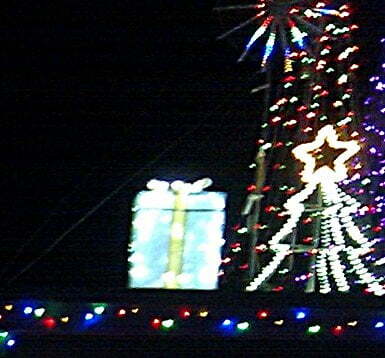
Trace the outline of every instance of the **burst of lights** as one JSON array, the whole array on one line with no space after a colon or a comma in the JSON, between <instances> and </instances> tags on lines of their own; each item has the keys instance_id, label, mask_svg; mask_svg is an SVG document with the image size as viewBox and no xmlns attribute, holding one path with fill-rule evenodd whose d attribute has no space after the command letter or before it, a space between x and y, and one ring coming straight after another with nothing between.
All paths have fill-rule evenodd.
<instances>
[{"instance_id":1,"label":"burst of lights","mask_svg":"<svg viewBox=\"0 0 385 358\"><path fill-rule=\"evenodd\" d=\"M311 33L321 34L322 30L310 21L323 16L334 16L342 18L348 15L348 13L330 9L323 9L326 5L322 3L318 3L316 8L310 8L297 0L285 2L275 0L267 2L260 0L256 4L223 6L214 8L215 11L222 12L229 12L243 10L249 10L255 12L253 16L222 34L217 38L222 39L246 27L262 21L247 42L244 51L238 60L241 61L245 58L258 39L260 39L270 29L270 33L267 41L265 44L265 51L262 62L262 67L265 66L274 48L275 44L276 31L279 31L281 39L281 46L285 54L285 71L290 71L291 65L288 61L290 50L288 38L302 50L305 46L304 40Z\"/></svg>"}]
</instances>

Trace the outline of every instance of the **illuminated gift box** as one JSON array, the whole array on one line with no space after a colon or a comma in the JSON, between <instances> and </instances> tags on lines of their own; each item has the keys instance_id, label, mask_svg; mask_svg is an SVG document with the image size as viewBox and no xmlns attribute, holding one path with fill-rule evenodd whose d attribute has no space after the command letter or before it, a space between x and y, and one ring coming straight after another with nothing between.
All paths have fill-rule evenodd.
<instances>
[{"instance_id":1,"label":"illuminated gift box","mask_svg":"<svg viewBox=\"0 0 385 358\"><path fill-rule=\"evenodd\" d=\"M224 243L223 234L225 219L225 206L226 194L221 192L207 192L202 190L212 183L210 179L202 179L192 184L176 181L171 184L163 181L153 180L149 182L147 186L151 190L139 192L135 199L133 209L133 220L131 234L131 249L129 279L131 288L201 289L217 289L218 268L221 260L221 247Z\"/></svg>"}]
</instances>

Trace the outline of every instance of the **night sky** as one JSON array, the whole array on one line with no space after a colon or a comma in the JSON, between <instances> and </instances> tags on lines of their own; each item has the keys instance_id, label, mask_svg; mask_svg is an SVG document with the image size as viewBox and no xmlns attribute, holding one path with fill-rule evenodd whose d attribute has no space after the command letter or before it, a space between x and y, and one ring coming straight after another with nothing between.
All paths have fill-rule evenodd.
<instances>
[{"instance_id":1,"label":"night sky","mask_svg":"<svg viewBox=\"0 0 385 358\"><path fill-rule=\"evenodd\" d=\"M6 12L6 20L1 24L2 100L0 228L2 244L0 278L3 286L72 287L124 287L126 282L126 267L130 203L136 191L143 189L150 178L195 180L209 175L214 181L213 189L229 192L229 226L237 220L236 213L243 200L244 189L252 179L252 174L247 168L253 157L254 144L261 115L263 97L250 95L251 88L264 83L263 77L252 60L240 65L235 62L240 53L239 38L219 42L215 38L225 30L229 20L221 21L212 10L216 1L203 0L101 1L74 1L56 2L39 1L20 1ZM355 1L358 11L357 20L361 26L360 37L365 71L361 73L361 92L365 91L365 79L376 63L378 38L384 33L384 10L377 8L378 1ZM30 270L15 281L8 280L125 180L127 185L62 241Z\"/></svg>"}]
</instances>

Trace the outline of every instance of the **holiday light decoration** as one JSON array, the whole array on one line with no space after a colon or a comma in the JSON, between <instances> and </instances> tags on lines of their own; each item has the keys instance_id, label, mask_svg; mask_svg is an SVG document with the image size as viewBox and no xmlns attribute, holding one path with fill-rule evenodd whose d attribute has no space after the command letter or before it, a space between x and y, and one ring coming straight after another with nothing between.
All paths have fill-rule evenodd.
<instances>
[{"instance_id":1,"label":"holiday light decoration","mask_svg":"<svg viewBox=\"0 0 385 358\"><path fill-rule=\"evenodd\" d=\"M22 299L12 300L13 310L9 311L4 308L5 302L0 303L0 311L3 316L0 334L0 351L17 350L23 343L24 336L80 337L90 336L125 337L132 339L143 336L152 337L160 336L175 339L179 336L192 335L197 338L210 340L214 337L223 339L235 337L249 339L269 339L270 341L295 338L299 342L303 342L315 335L326 342L343 337L344 342L363 340L368 344L384 342L385 318L380 304L377 308L357 310L353 307L323 307L318 305L316 309L294 306L290 304L279 305L272 309L267 309L258 302L244 310L244 305L235 303L220 307L215 303L204 305L187 301L189 308L189 316L180 314L187 311L170 297L166 301L155 303L151 300L142 302L137 313L131 312L130 305L125 302L118 301L98 303L80 301L74 302L64 302L49 300ZM42 316L24 315L25 307L30 307L34 310L44 309ZM208 299L208 302L222 302L223 296ZM210 313L202 316L201 312ZM94 315L95 309L100 313ZM29 305L24 304L28 301ZM125 314L121 315L122 310Z\"/></svg>"},{"instance_id":2,"label":"holiday light decoration","mask_svg":"<svg viewBox=\"0 0 385 358\"><path fill-rule=\"evenodd\" d=\"M204 192L205 188L211 185L212 181L208 178L191 183L187 183L178 180L171 183L152 179L148 184L149 191L140 192L135 199L131 248L130 265L130 287L136 288L201 289L217 289L217 274L221 259L220 249L224 242L222 237L225 217L224 211L226 194L218 192Z\"/></svg>"},{"instance_id":3,"label":"holiday light decoration","mask_svg":"<svg viewBox=\"0 0 385 358\"><path fill-rule=\"evenodd\" d=\"M222 284L249 291L287 292L291 291L318 292L324 294L335 292L359 292L380 296L384 295L384 272L380 269L385 264L382 232L384 223L375 225L363 220L370 213L379 216L384 198L379 180L385 171L379 146L369 145L367 133L376 131L378 141L385 132L378 123L374 127L367 118L362 120L354 101L355 73L360 67L357 56L360 49L353 41L353 34L359 27L350 22L351 9L347 2L321 3L317 1L299 2L281 2L267 1L262 8L266 12L259 17L267 21L275 5L279 15L296 7L295 15L305 15L308 22L313 25L315 44L309 42L309 36L301 38L298 33L297 43L286 54L290 60L290 66L270 68L272 72L282 73L280 82L275 87L275 91L268 93L270 98L264 116L257 150L264 158L263 163L253 163L250 167L256 169L256 185L248 185L249 196L239 224L234 226L234 235L223 258L220 274ZM270 30L272 35L280 30L275 18L270 18L251 40L257 40ZM370 175L363 176L366 170L365 152L378 159L378 168L370 170ZM376 94L381 93L383 80L380 75L371 78ZM285 19L289 33L291 19L304 31L303 24L291 12ZM253 11L233 6L227 10ZM264 63L270 55L270 49L265 49ZM377 113L383 115L385 106L381 105Z\"/></svg>"},{"instance_id":4,"label":"holiday light decoration","mask_svg":"<svg viewBox=\"0 0 385 358\"><path fill-rule=\"evenodd\" d=\"M360 150L359 144L355 141L344 142L338 141L338 137L336 132L332 125L328 125L319 130L314 142L303 144L296 147L292 151L295 157L305 163L304 171L300 174L303 182L311 182L320 183L325 181L337 182L341 181L347 177L347 171L346 162ZM332 162L331 167L324 165L316 170L316 159L312 152L320 149L326 142L332 149L345 149L344 153L340 155Z\"/></svg>"},{"instance_id":5,"label":"holiday light decoration","mask_svg":"<svg viewBox=\"0 0 385 358\"><path fill-rule=\"evenodd\" d=\"M351 289L345 274L346 264L342 264L342 257L345 255L350 266L350 271L356 275L360 283L367 286L367 290L378 296L385 295L385 285L383 277L378 277L370 272L360 257L374 243L369 241L355 224L351 215L356 212L359 206L358 202L340 189L337 183L346 178L347 174L346 162L359 151L360 147L356 141L339 141L338 136L332 125L327 125L319 130L314 141L297 146L292 151L295 157L305 163L305 170L301 173L303 181L309 183L304 189L288 200L284 206L288 211L289 218L286 223L277 234L273 236L269 242L270 248L274 253L271 260L251 282L246 288L246 291L253 291L257 289L272 276L286 257L294 252L290 245L281 243L291 232L297 224L305 208L303 202L318 189L322 199L322 204L318 209L321 216L319 244L314 255L316 259L315 272L319 282L319 293L326 294L332 292L331 276L339 292L346 292ZM331 166L323 165L316 170L316 160L314 152L322 147L326 141L332 149L344 149L344 152L331 162Z\"/></svg>"},{"instance_id":6,"label":"holiday light decoration","mask_svg":"<svg viewBox=\"0 0 385 358\"><path fill-rule=\"evenodd\" d=\"M362 131L366 134L363 139L364 149L361 160L361 170L354 175L344 181L345 189L351 194L365 201L365 205L361 206L357 214L362 224L361 225L368 235L378 242L378 246L382 249L374 250L367 259L372 262L378 272L383 272L383 266L385 263L385 253L383 248L385 239L384 234L385 216L384 218L385 192L384 190L385 186L384 178L385 170L385 155L384 151L385 137L384 115L385 101L385 37L379 40L379 49L381 54L380 61L377 66L377 71L369 77L369 89L370 93L365 100L363 108L364 114L364 118L362 122Z\"/></svg>"},{"instance_id":7,"label":"holiday light decoration","mask_svg":"<svg viewBox=\"0 0 385 358\"><path fill-rule=\"evenodd\" d=\"M322 28L315 22L324 16L331 16L340 18L344 18L350 15L348 8L332 9L327 8L325 3L321 1L311 1L305 2L298 0L285 1L279 0L260 0L253 4L224 4L214 8L215 11L227 13L240 12L249 12L253 15L243 22L227 31L218 38L223 39L244 28L250 28L255 24L260 24L246 43L245 49L238 61L242 61L247 55L255 44L257 40L264 36L264 34L270 30L263 57L261 67L265 67L270 56L274 49L276 41L277 33L279 33L281 45L285 58L285 71L291 71L292 55L295 48L300 50L306 47L306 40L313 36L317 36L322 33ZM353 50L348 50L343 56L348 56ZM290 45L290 40L295 46Z\"/></svg>"}]
</instances>

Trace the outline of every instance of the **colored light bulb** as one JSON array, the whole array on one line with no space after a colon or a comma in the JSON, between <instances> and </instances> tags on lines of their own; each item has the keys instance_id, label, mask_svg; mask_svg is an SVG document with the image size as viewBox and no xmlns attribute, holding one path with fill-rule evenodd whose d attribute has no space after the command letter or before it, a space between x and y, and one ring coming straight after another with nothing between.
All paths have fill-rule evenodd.
<instances>
[{"instance_id":1,"label":"colored light bulb","mask_svg":"<svg viewBox=\"0 0 385 358\"><path fill-rule=\"evenodd\" d=\"M98 315L100 315L105 311L105 307L103 306L98 306L94 308L94 313Z\"/></svg>"},{"instance_id":2,"label":"colored light bulb","mask_svg":"<svg viewBox=\"0 0 385 358\"><path fill-rule=\"evenodd\" d=\"M33 312L33 308L29 306L28 306L24 308L24 314L25 314L27 315L32 313Z\"/></svg>"},{"instance_id":3,"label":"colored light bulb","mask_svg":"<svg viewBox=\"0 0 385 358\"><path fill-rule=\"evenodd\" d=\"M45 308L38 308L34 310L34 315L39 318L40 317L42 317L43 316L45 312Z\"/></svg>"},{"instance_id":4,"label":"colored light bulb","mask_svg":"<svg viewBox=\"0 0 385 358\"><path fill-rule=\"evenodd\" d=\"M319 333L321 329L322 328L318 325L313 325L315 326L310 326L308 329L308 333L313 334Z\"/></svg>"},{"instance_id":5,"label":"colored light bulb","mask_svg":"<svg viewBox=\"0 0 385 358\"><path fill-rule=\"evenodd\" d=\"M226 319L222 322L222 326L227 327L231 326L233 323L230 319Z\"/></svg>"},{"instance_id":6,"label":"colored light bulb","mask_svg":"<svg viewBox=\"0 0 385 358\"><path fill-rule=\"evenodd\" d=\"M86 321L87 320L92 320L90 319L94 318L94 314L92 313L86 313L84 317Z\"/></svg>"},{"instance_id":7,"label":"colored light bulb","mask_svg":"<svg viewBox=\"0 0 385 358\"><path fill-rule=\"evenodd\" d=\"M162 327L167 328L171 328L174 324L174 320L170 319L166 320L165 320L161 322Z\"/></svg>"},{"instance_id":8,"label":"colored light bulb","mask_svg":"<svg viewBox=\"0 0 385 358\"><path fill-rule=\"evenodd\" d=\"M243 331L247 330L250 326L251 325L247 322L241 322L237 324L237 329Z\"/></svg>"},{"instance_id":9,"label":"colored light bulb","mask_svg":"<svg viewBox=\"0 0 385 358\"><path fill-rule=\"evenodd\" d=\"M9 347L11 347L15 345L16 341L13 339L11 339L7 341L6 345Z\"/></svg>"}]
</instances>

